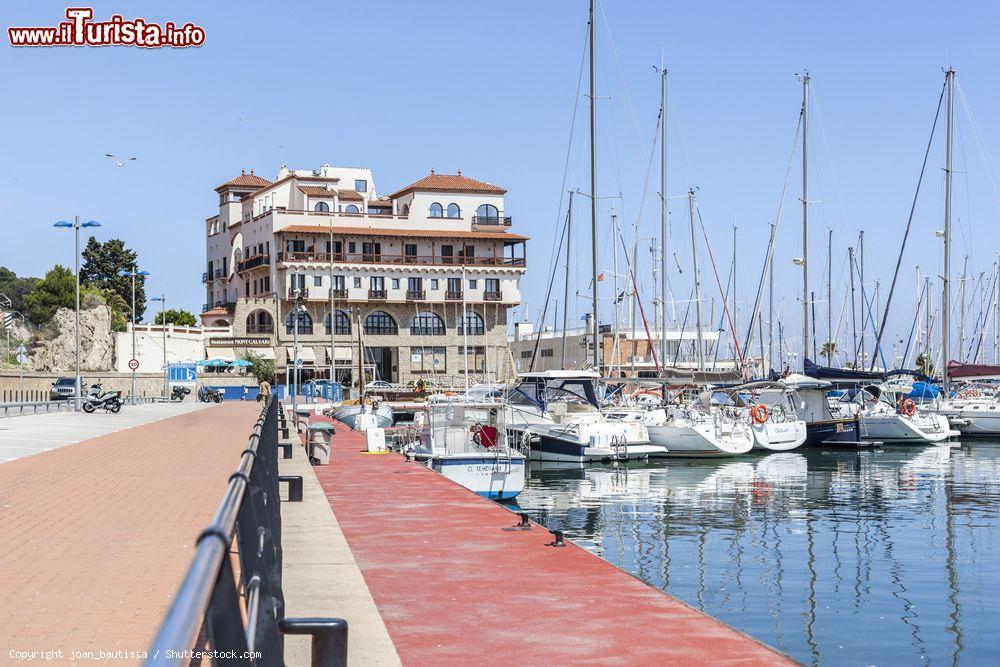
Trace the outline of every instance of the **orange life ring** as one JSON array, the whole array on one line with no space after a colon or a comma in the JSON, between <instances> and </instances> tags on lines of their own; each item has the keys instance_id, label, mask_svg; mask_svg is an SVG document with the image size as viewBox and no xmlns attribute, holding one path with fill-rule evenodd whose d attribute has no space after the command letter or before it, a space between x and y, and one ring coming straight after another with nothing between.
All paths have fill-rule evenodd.
<instances>
[{"instance_id":1,"label":"orange life ring","mask_svg":"<svg viewBox=\"0 0 1000 667\"><path fill-rule=\"evenodd\" d=\"M767 407L763 404L756 404L750 408L750 413L754 422L758 424L764 424L768 419L770 415Z\"/></svg>"},{"instance_id":2,"label":"orange life ring","mask_svg":"<svg viewBox=\"0 0 1000 667\"><path fill-rule=\"evenodd\" d=\"M905 416L912 417L916 412L916 407L915 403L911 398L907 398L902 402L901 407L901 411Z\"/></svg>"}]
</instances>

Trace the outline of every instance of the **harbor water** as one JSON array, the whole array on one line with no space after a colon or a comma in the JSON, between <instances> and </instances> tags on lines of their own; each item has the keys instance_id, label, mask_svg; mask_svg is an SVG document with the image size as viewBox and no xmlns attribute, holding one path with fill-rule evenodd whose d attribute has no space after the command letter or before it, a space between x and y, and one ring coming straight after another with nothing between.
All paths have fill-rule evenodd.
<instances>
[{"instance_id":1,"label":"harbor water","mask_svg":"<svg viewBox=\"0 0 1000 667\"><path fill-rule=\"evenodd\" d=\"M808 665L980 665L1000 662L1000 643L995 634L1000 602L1000 442L972 441L932 446L894 446L857 450L810 449L726 459L578 466L533 464L518 504L536 520L628 572ZM608 619L609 631L670 633L670 628L629 628L627 618Z\"/></svg>"}]
</instances>

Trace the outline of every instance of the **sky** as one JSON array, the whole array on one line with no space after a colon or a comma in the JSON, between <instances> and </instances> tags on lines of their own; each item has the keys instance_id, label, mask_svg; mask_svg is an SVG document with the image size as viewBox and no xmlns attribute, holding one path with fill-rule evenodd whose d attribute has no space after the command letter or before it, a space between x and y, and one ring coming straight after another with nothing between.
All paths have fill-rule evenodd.
<instances>
[{"instance_id":1,"label":"sky","mask_svg":"<svg viewBox=\"0 0 1000 667\"><path fill-rule=\"evenodd\" d=\"M214 187L248 169L272 179L283 162L296 169L324 164L370 166L380 193L392 192L437 169L504 185L514 231L531 235L522 305L514 315L537 320L543 306L557 233L565 215L565 188L578 188L571 267L572 320L589 309L589 168L586 76L578 88L586 36L586 2L301 2L293 3L100 2L93 5L98 20L113 14L204 26L206 43L192 49L80 48L14 49L3 39L0 62L5 101L0 107L0 230L0 263L23 275L42 275L53 263L72 263L72 238L51 223L75 215L102 222L97 238L121 238L138 251L149 294L166 293L169 306L197 311L203 302L204 220L218 211ZM603 322L612 319L612 210L631 246L637 221L640 248L635 275L648 312L653 290L648 245L659 229L657 165L647 173L658 114L660 62L668 68L667 187L671 213L668 256L670 317L682 318L692 290L691 249L685 193L694 187L721 283L729 279L734 224L737 228L737 308L743 321L750 313L792 150L803 90L795 75L808 68L812 77L810 143L810 283L816 291L817 338L826 340L826 230L833 229L833 315L841 342L849 339L847 250L865 230L867 288L879 281L883 302L892 275L947 65L957 69L953 274L961 273L966 254L971 276L992 272L998 248L999 175L991 153L1000 139L1000 51L990 30L1000 10L991 3L611 2L597 6L598 208ZM944 151L943 120L935 137L887 328L896 343L909 337L916 300L915 266L935 278L941 273ZM791 261L802 254L801 169L796 148L775 249L776 314L790 350L800 346L802 270ZM6 4L2 25L56 25L67 5L38 1ZM712 262L698 230L704 319L720 319L720 298ZM104 153L139 158L119 169Z\"/></svg>"}]
</instances>

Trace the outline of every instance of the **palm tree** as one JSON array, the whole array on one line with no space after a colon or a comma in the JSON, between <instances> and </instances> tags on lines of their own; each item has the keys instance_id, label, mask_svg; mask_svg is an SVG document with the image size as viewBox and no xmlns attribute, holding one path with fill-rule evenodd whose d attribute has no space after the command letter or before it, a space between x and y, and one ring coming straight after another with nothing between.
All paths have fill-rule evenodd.
<instances>
[{"instance_id":1,"label":"palm tree","mask_svg":"<svg viewBox=\"0 0 1000 667\"><path fill-rule=\"evenodd\" d=\"M830 365L832 365L833 356L838 352L838 345L836 341L828 341L823 343L820 353L820 356L826 356Z\"/></svg>"}]
</instances>

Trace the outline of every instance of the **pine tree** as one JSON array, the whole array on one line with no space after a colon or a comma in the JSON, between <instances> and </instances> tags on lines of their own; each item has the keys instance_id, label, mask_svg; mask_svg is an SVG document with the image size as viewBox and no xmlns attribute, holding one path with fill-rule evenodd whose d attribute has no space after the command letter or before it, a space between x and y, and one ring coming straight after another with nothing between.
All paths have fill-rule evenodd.
<instances>
[{"instance_id":1,"label":"pine tree","mask_svg":"<svg viewBox=\"0 0 1000 667\"><path fill-rule=\"evenodd\" d=\"M80 273L82 282L102 291L117 294L125 302L125 315L131 319L132 289L131 276L120 276L119 271L123 270L130 271L138 267L137 253L126 247L121 239L110 239L102 244L92 236L88 241L83 252L83 262ZM146 308L146 299L144 287L145 276L135 276L135 296L136 322L141 321Z\"/></svg>"}]
</instances>

